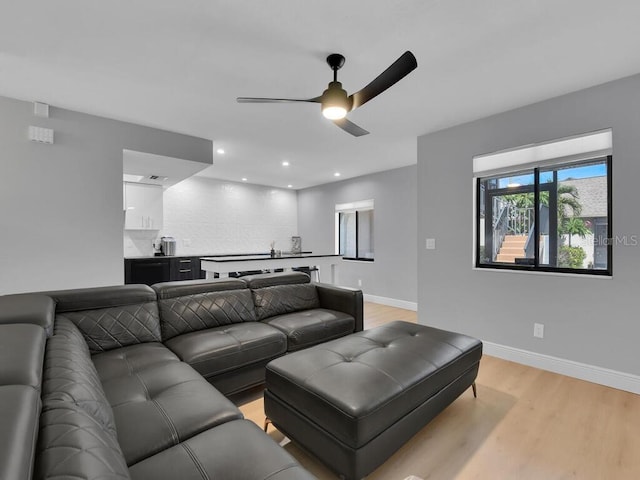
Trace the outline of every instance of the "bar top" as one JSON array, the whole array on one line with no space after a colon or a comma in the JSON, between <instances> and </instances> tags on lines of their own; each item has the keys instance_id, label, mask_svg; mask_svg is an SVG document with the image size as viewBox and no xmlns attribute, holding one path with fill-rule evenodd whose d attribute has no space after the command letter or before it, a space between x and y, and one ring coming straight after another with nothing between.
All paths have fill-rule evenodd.
<instances>
[{"instance_id":1,"label":"bar top","mask_svg":"<svg viewBox=\"0 0 640 480\"><path fill-rule=\"evenodd\" d=\"M301 258L316 258L321 257L325 258L330 257L340 257L340 255L334 254L325 255L315 254L284 254L279 257L271 257L269 253L262 255L253 255L231 256L215 257L217 256L209 257L202 257L200 261L209 261L218 263L243 261L266 260L292 259Z\"/></svg>"}]
</instances>

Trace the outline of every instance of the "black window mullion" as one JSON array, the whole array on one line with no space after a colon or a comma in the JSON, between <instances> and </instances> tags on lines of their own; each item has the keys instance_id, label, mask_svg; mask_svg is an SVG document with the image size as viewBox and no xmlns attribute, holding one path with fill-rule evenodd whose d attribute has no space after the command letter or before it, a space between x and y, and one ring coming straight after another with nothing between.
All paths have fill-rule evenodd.
<instances>
[{"instance_id":1,"label":"black window mullion","mask_svg":"<svg viewBox=\"0 0 640 480\"><path fill-rule=\"evenodd\" d=\"M612 156L608 155L606 163L607 173L607 200L608 204L607 215L607 234L608 238L607 247L607 273L612 276L613 258L612 260L613 244L612 212Z\"/></svg>"},{"instance_id":2,"label":"black window mullion","mask_svg":"<svg viewBox=\"0 0 640 480\"><path fill-rule=\"evenodd\" d=\"M540 266L539 261L540 261L539 256L540 229L539 220L540 219L539 212L540 189L539 180L539 169L535 167L534 172L534 207L533 211L534 221L534 264L537 269Z\"/></svg>"},{"instance_id":3,"label":"black window mullion","mask_svg":"<svg viewBox=\"0 0 640 480\"><path fill-rule=\"evenodd\" d=\"M360 252L358 235L359 227L359 213L356 209L355 216L355 255L356 259L360 258Z\"/></svg>"},{"instance_id":4,"label":"black window mullion","mask_svg":"<svg viewBox=\"0 0 640 480\"><path fill-rule=\"evenodd\" d=\"M559 242L558 229L558 174L557 169L553 169L553 176L552 187L549 192L549 263L553 268L557 268L558 256L558 246Z\"/></svg>"},{"instance_id":5,"label":"black window mullion","mask_svg":"<svg viewBox=\"0 0 640 480\"><path fill-rule=\"evenodd\" d=\"M476 182L476 258L475 263L477 268L479 266L481 261L480 254L480 235L485 233L480 231L481 204L481 179L477 177ZM486 213L487 205L485 196L485 224L486 222ZM486 242L485 240L485 253L486 251Z\"/></svg>"},{"instance_id":6,"label":"black window mullion","mask_svg":"<svg viewBox=\"0 0 640 480\"><path fill-rule=\"evenodd\" d=\"M339 211L338 216L338 245L339 255L344 255L343 245L342 238L342 221L343 213Z\"/></svg>"}]
</instances>

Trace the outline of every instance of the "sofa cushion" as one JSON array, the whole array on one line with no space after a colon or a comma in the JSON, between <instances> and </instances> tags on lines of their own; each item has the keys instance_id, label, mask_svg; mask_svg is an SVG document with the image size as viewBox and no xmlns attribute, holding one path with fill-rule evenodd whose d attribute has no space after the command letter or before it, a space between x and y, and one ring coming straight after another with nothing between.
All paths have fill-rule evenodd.
<instances>
[{"instance_id":1,"label":"sofa cushion","mask_svg":"<svg viewBox=\"0 0 640 480\"><path fill-rule=\"evenodd\" d=\"M173 298L188 295L192 295L202 293L215 292L232 290L247 289L246 283L242 280L230 278L220 278L218 279L204 279L181 281L163 282L155 284L150 287L156 292L158 300Z\"/></svg>"},{"instance_id":2,"label":"sofa cushion","mask_svg":"<svg viewBox=\"0 0 640 480\"><path fill-rule=\"evenodd\" d=\"M62 318L70 319L81 330L92 353L97 353L134 344L148 342L159 342L161 338L157 304L155 301L146 303L105 308L101 309L62 313L57 315L55 319Z\"/></svg>"},{"instance_id":3,"label":"sofa cushion","mask_svg":"<svg viewBox=\"0 0 640 480\"><path fill-rule=\"evenodd\" d=\"M56 313L61 313L114 307L152 302L156 300L156 294L149 286L138 284L132 284L128 285L123 285L74 289L42 292L54 300L56 304Z\"/></svg>"},{"instance_id":4,"label":"sofa cushion","mask_svg":"<svg viewBox=\"0 0 640 480\"><path fill-rule=\"evenodd\" d=\"M54 335L49 339L45 357L45 367L43 377L43 389L42 396L45 406L65 402L71 403L81 408L97 421L109 434L115 438L115 424L112 410L103 390L101 382L81 334L75 326L68 319L59 319L56 324Z\"/></svg>"},{"instance_id":5,"label":"sofa cushion","mask_svg":"<svg viewBox=\"0 0 640 480\"><path fill-rule=\"evenodd\" d=\"M40 326L32 324L0 324L0 385L28 385L40 391L46 337L45 330Z\"/></svg>"},{"instance_id":6,"label":"sofa cushion","mask_svg":"<svg viewBox=\"0 0 640 480\"><path fill-rule=\"evenodd\" d=\"M278 272L243 276L241 280L246 283L249 288L254 289L262 288L272 286L310 283L310 277L307 273L286 271L284 272Z\"/></svg>"},{"instance_id":7,"label":"sofa cushion","mask_svg":"<svg viewBox=\"0 0 640 480\"><path fill-rule=\"evenodd\" d=\"M167 341L166 345L179 356L181 360L188 363L197 371L206 378L210 377L254 363L276 357L286 352L286 336L277 329L259 322L246 322L244 323L209 329L177 336Z\"/></svg>"},{"instance_id":8,"label":"sofa cushion","mask_svg":"<svg viewBox=\"0 0 640 480\"><path fill-rule=\"evenodd\" d=\"M29 293L27 294L16 294L0 296L0 324L7 324L26 323L38 325L43 328L48 336L52 334L54 321L55 309L55 302L49 296L42 294Z\"/></svg>"},{"instance_id":9,"label":"sofa cushion","mask_svg":"<svg viewBox=\"0 0 640 480\"><path fill-rule=\"evenodd\" d=\"M295 284L291 285L283 285L261 288L253 290L254 301L258 320L263 320L272 316L284 314L307 309L318 308L320 305L315 285L311 284Z\"/></svg>"},{"instance_id":10,"label":"sofa cushion","mask_svg":"<svg viewBox=\"0 0 640 480\"><path fill-rule=\"evenodd\" d=\"M180 361L177 356L161 343L143 343L129 346L96 354L91 357L102 383L110 379L134 374L151 366L170 361L176 362Z\"/></svg>"},{"instance_id":11,"label":"sofa cushion","mask_svg":"<svg viewBox=\"0 0 640 480\"><path fill-rule=\"evenodd\" d=\"M120 285L122 286L103 287L47 292L56 302L56 318L67 318L77 325L83 334L92 354L134 344L148 342L159 342L161 338L158 312L155 291L145 285Z\"/></svg>"},{"instance_id":12,"label":"sofa cushion","mask_svg":"<svg viewBox=\"0 0 640 480\"><path fill-rule=\"evenodd\" d=\"M245 288L240 290L233 290L218 292L208 292L186 295L158 300L161 322L163 340L167 340L181 334L216 327L249 321L256 321L256 316L251 290Z\"/></svg>"},{"instance_id":13,"label":"sofa cushion","mask_svg":"<svg viewBox=\"0 0 640 480\"><path fill-rule=\"evenodd\" d=\"M82 333L76 325L68 319L64 318L58 318L55 324L54 335L65 339L76 347L80 349L90 357L90 352L88 346Z\"/></svg>"},{"instance_id":14,"label":"sofa cushion","mask_svg":"<svg viewBox=\"0 0 640 480\"><path fill-rule=\"evenodd\" d=\"M81 408L72 404L59 402L44 410L40 419L40 430L38 438L38 455L36 461L34 480L55 479L98 479L125 480L130 478L126 463L117 440L108 433L98 421Z\"/></svg>"},{"instance_id":15,"label":"sofa cushion","mask_svg":"<svg viewBox=\"0 0 640 480\"><path fill-rule=\"evenodd\" d=\"M133 374L107 380L103 384L106 395L113 409L119 442L128 465L139 461L189 438L207 429L231 420L242 418L241 412L229 401L189 366L182 362L169 361L139 370Z\"/></svg>"},{"instance_id":16,"label":"sofa cushion","mask_svg":"<svg viewBox=\"0 0 640 480\"><path fill-rule=\"evenodd\" d=\"M344 313L332 310L317 308L277 316L268 318L263 322L282 331L287 337L288 351L294 351L353 333L355 326L355 321L353 317Z\"/></svg>"},{"instance_id":17,"label":"sofa cushion","mask_svg":"<svg viewBox=\"0 0 640 480\"><path fill-rule=\"evenodd\" d=\"M0 386L0 479L30 479L32 474L36 447L40 409L40 399L38 391L31 386L21 385Z\"/></svg>"},{"instance_id":18,"label":"sofa cushion","mask_svg":"<svg viewBox=\"0 0 640 480\"><path fill-rule=\"evenodd\" d=\"M301 467L294 458L251 422L244 420L238 420L216 427L134 465L130 467L131 477L135 480L200 480L204 479L273 480L313 480L315 477Z\"/></svg>"}]
</instances>

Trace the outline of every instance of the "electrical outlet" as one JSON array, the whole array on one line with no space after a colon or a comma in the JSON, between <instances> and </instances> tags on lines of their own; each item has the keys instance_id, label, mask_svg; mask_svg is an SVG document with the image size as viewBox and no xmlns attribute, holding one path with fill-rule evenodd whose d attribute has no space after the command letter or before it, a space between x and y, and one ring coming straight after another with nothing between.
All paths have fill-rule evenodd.
<instances>
[{"instance_id":1,"label":"electrical outlet","mask_svg":"<svg viewBox=\"0 0 640 480\"><path fill-rule=\"evenodd\" d=\"M435 238L427 238L425 242L425 248L428 250L434 250L436 247L436 242Z\"/></svg>"},{"instance_id":2,"label":"electrical outlet","mask_svg":"<svg viewBox=\"0 0 640 480\"><path fill-rule=\"evenodd\" d=\"M362 280L360 279L358 279L358 286L361 287L362 285Z\"/></svg>"},{"instance_id":3,"label":"electrical outlet","mask_svg":"<svg viewBox=\"0 0 640 480\"><path fill-rule=\"evenodd\" d=\"M533 333L534 337L539 338L544 338L544 324L536 323L534 323L534 331Z\"/></svg>"}]
</instances>

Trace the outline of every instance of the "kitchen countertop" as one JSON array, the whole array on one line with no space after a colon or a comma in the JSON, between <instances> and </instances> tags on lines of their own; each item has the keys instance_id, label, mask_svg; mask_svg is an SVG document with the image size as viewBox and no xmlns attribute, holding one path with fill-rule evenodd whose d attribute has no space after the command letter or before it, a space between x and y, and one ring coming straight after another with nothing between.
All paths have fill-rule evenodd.
<instances>
[{"instance_id":1,"label":"kitchen countertop","mask_svg":"<svg viewBox=\"0 0 640 480\"><path fill-rule=\"evenodd\" d=\"M159 255L157 256L153 255L127 256L123 258L126 260L152 259L173 258L197 257L202 258L206 257L210 258L229 257L244 257L253 256L262 258L265 257L270 257L270 252L264 253L249 253L213 254L202 255L200 254L181 254L170 256ZM306 251L299 254L295 254L295 256L308 255L313 253L310 251ZM283 252L283 255L290 255L290 252Z\"/></svg>"},{"instance_id":2,"label":"kitchen countertop","mask_svg":"<svg viewBox=\"0 0 640 480\"><path fill-rule=\"evenodd\" d=\"M278 257L273 257L269 254L252 254L227 256L227 255L222 256L218 255L209 257L201 257L201 260L224 263L227 262L247 262L255 260L278 260L287 259L310 258L340 257L340 255L334 254L327 254L323 255L319 254L311 254L306 252L299 254L284 254Z\"/></svg>"}]
</instances>

